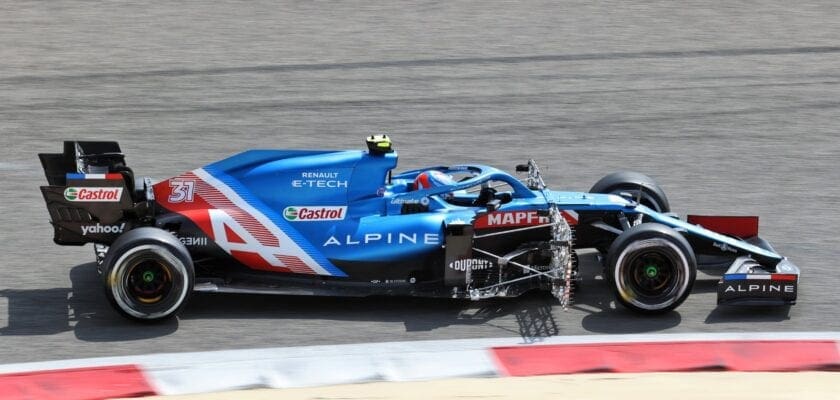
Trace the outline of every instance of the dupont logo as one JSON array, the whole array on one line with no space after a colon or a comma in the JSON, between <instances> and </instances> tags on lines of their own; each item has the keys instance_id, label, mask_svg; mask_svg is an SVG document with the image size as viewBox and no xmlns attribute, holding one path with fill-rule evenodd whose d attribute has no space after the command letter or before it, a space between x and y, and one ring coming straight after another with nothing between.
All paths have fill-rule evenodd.
<instances>
[{"instance_id":1,"label":"dupont logo","mask_svg":"<svg viewBox=\"0 0 840 400\"><path fill-rule=\"evenodd\" d=\"M449 264L449 268L458 271L464 272L468 270L484 270L492 268L493 264L491 261L484 259L463 259L459 260L456 260Z\"/></svg>"},{"instance_id":2,"label":"dupont logo","mask_svg":"<svg viewBox=\"0 0 840 400\"><path fill-rule=\"evenodd\" d=\"M66 200L74 202L119 202L124 188L120 187L69 187L64 190L64 196Z\"/></svg>"},{"instance_id":3,"label":"dupont logo","mask_svg":"<svg viewBox=\"0 0 840 400\"><path fill-rule=\"evenodd\" d=\"M291 206L285 208L283 214L285 219L289 221L327 221L344 220L346 213L346 206Z\"/></svg>"}]
</instances>

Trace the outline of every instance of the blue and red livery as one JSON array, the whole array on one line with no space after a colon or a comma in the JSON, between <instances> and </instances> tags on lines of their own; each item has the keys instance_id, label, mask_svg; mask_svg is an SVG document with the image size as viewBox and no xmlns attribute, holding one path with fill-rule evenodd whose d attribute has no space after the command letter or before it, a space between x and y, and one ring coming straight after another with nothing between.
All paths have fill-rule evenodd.
<instances>
[{"instance_id":1,"label":"blue and red livery","mask_svg":"<svg viewBox=\"0 0 840 400\"><path fill-rule=\"evenodd\" d=\"M550 290L564 306L570 304L578 278L577 251L590 248L601 252L606 280L619 303L638 313L663 313L678 307L690 293L698 268L723 272L718 289L718 304L795 304L799 269L758 236L758 217L689 216L685 221L672 213L665 193L650 177L630 171L605 176L587 192L563 192L548 190L534 161L516 167L524 179L487 165L437 166L394 174L398 157L386 135L367 138L368 150L250 150L156 183L149 178L135 178L116 142L65 142L65 152L40 155L50 185L41 187L55 230L54 242L64 245L94 243L108 299L122 315L139 320L158 320L176 315L193 291L359 296L398 295L480 299L513 296L532 290ZM97 195L77 196L79 189Z\"/></svg>"}]
</instances>

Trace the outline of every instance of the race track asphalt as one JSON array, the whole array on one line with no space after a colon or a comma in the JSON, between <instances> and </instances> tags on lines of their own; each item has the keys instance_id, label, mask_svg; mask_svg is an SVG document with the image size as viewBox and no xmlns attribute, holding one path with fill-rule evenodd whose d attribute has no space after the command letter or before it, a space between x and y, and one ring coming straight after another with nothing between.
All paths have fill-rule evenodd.
<instances>
[{"instance_id":1,"label":"race track asphalt","mask_svg":"<svg viewBox=\"0 0 840 400\"><path fill-rule=\"evenodd\" d=\"M10 2L0 7L0 363L128 354L382 341L515 336L534 342L545 336L597 333L787 331L840 331L838 253L840 154L840 3L834 1L766 2L487 1L325 2L296 1L107 3L60 0L49 2ZM362 148L365 134L389 132L401 157L399 169L451 163L480 162L507 169L530 158L538 159L552 188L586 190L601 176L619 169L638 170L659 179L677 213L761 215L761 235L803 269L798 305L787 309L716 309L714 277L701 277L689 299L675 313L643 319L614 306L597 268L590 268L575 305L565 313L547 295L476 303L440 300L300 298L233 295L196 295L179 320L148 326L125 321L108 307L94 271L92 248L56 247L38 187L45 181L35 153L60 151L63 139L118 140L135 172L159 178L169 177L247 148Z\"/></svg>"}]
</instances>

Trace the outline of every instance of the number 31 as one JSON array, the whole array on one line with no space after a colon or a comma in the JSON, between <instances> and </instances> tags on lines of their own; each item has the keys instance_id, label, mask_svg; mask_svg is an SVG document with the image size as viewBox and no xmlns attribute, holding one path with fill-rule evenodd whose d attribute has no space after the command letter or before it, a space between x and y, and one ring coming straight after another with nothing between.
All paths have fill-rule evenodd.
<instances>
[{"instance_id":1,"label":"number 31","mask_svg":"<svg viewBox=\"0 0 840 400\"><path fill-rule=\"evenodd\" d=\"M179 181L173 180L168 183L171 189L171 193L168 199L169 203L193 202L194 198L194 191L195 181Z\"/></svg>"}]
</instances>

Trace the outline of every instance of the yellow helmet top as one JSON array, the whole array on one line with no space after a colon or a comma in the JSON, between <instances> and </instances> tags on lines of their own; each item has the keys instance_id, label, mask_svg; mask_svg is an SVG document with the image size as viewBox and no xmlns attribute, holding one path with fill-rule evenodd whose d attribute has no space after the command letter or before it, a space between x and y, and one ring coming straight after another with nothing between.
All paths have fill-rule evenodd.
<instances>
[{"instance_id":1,"label":"yellow helmet top","mask_svg":"<svg viewBox=\"0 0 840 400\"><path fill-rule=\"evenodd\" d=\"M379 135L372 135L366 138L366 141L368 149L371 154L379 154L388 153L393 151L392 146L391 140L388 135L383 134Z\"/></svg>"}]
</instances>

